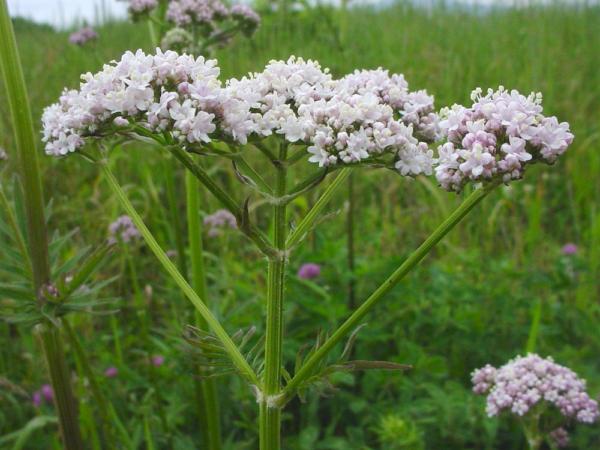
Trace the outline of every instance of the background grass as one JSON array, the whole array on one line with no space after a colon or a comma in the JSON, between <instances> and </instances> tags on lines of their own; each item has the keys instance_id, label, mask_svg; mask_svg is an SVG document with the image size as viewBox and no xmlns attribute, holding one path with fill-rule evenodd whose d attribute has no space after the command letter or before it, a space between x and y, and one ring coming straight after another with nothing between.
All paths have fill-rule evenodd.
<instances>
[{"instance_id":1,"label":"background grass","mask_svg":"<svg viewBox=\"0 0 600 450\"><path fill-rule=\"evenodd\" d=\"M358 68L382 67L404 73L412 88L425 88L435 95L437 107L467 101L473 87L505 87L544 93L544 111L569 122L577 140L555 167L533 167L523 180L493 194L404 282L374 312L359 335L356 358L383 359L414 365L407 374L376 373L345 375L336 380L338 390L323 398L311 393L303 405L294 400L284 417L285 449L519 449L526 445L514 420L485 418L483 400L470 394L469 372L487 362L497 365L525 350L534 310L541 305L541 321L535 350L571 367L588 380L590 393L600 393L599 330L600 214L600 8L554 5L542 8L467 10L438 6L423 10L404 3L382 9L354 8L347 12L321 7L296 14L285 25L267 14L256 38L217 53L224 78L262 69L267 60L295 55L316 59L338 76ZM136 327L132 283L122 252L113 256L101 276L120 276L107 290L118 299L121 313L111 317L78 315L71 318L99 374L114 364L121 372L102 384L142 449L147 443L143 433L144 422L152 424L152 439L158 448L192 449L198 440L189 355L178 341L183 324L191 322L191 308L162 276L153 256L142 246L129 248L151 317L153 353L166 355L165 365L148 373ZM368 295L461 199L437 189L431 180L406 181L390 173L361 171L357 178L357 298ZM313 340L318 330L331 330L347 312L346 288L345 195L340 193L330 207L332 215L292 258L288 280L286 360L291 365L300 346ZM127 49L150 48L146 25L114 22L97 27L101 37L92 50L69 46L66 33L17 21L16 30L36 121L45 106L55 101L64 87L76 87L80 73L95 70ZM64 253L105 239L107 225L121 213L96 169L78 157L59 160L42 157L46 194L53 201L51 226L62 233L77 229ZM211 304L230 330L261 324L265 264L236 233L207 241ZM39 350L27 327L1 326L0 373L7 387L0 388L0 435L21 429L35 415L53 415L52 406L35 409L26 395L45 381ZM120 180L166 248L174 248L177 231L170 223L166 183L173 169L156 151L137 146L121 151L116 166ZM256 448L255 403L248 389L231 377L220 380L222 411L230 449ZM14 162L9 117L5 102L0 102L0 143L11 157L2 174L2 183L9 186ZM600 446L600 430L582 425L573 433L573 448L590 449ZM36 430L24 448L38 449L59 448L53 426ZM93 407L84 384L79 383L84 431L90 439L94 428ZM247 195L226 163L215 163L212 173L242 197ZM300 280L294 275L301 262L321 263L324 273L312 283ZM293 203L292 219L299 217L315 199L314 194ZM183 178L176 172L175 207L183 212ZM570 258L559 251L567 242L576 242L580 251ZM253 198L253 215L266 228L262 205ZM213 212L219 206L206 195L203 212ZM122 361L115 354L115 338L122 345Z\"/></svg>"}]
</instances>

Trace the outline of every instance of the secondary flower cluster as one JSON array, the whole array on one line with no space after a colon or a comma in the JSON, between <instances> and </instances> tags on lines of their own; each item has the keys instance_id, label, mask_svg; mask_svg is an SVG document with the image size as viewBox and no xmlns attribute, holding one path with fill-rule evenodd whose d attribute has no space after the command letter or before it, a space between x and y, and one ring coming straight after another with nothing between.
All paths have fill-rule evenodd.
<instances>
[{"instance_id":1,"label":"secondary flower cluster","mask_svg":"<svg viewBox=\"0 0 600 450\"><path fill-rule=\"evenodd\" d=\"M448 142L439 147L439 163L436 168L436 177L441 186L448 190L460 191L469 180L479 181L499 178L504 182L521 178L527 165L538 162L553 163L571 144L573 137L566 122L559 123L556 117L546 117L542 115L541 94L533 93L526 97L514 90L508 91L501 87L496 91L489 89L485 96L479 88L472 92L473 105L468 108L458 105L442 110L440 126Z\"/></svg>"},{"instance_id":2,"label":"secondary flower cluster","mask_svg":"<svg viewBox=\"0 0 600 450\"><path fill-rule=\"evenodd\" d=\"M137 239L142 236L130 217L126 215L122 215L109 225L109 242L113 244L119 242L128 243Z\"/></svg>"},{"instance_id":3,"label":"secondary flower cluster","mask_svg":"<svg viewBox=\"0 0 600 450\"><path fill-rule=\"evenodd\" d=\"M555 406L562 415L583 423L593 423L599 416L598 403L589 397L585 390L586 386L585 381L581 379L569 368L557 364L550 358L544 359L535 354L530 354L524 357L517 357L498 369L488 365L472 373L473 391L478 394L487 394L487 402L486 411L489 416L496 416L505 409L519 416L525 415L536 405L543 402Z\"/></svg>"},{"instance_id":4,"label":"secondary flower cluster","mask_svg":"<svg viewBox=\"0 0 600 450\"><path fill-rule=\"evenodd\" d=\"M235 216L229 211L224 209L220 209L214 213L205 217L203 221L204 225L208 228L208 236L213 237L221 235L224 229L228 228L231 229L237 229L237 222Z\"/></svg>"},{"instance_id":5,"label":"secondary flower cluster","mask_svg":"<svg viewBox=\"0 0 600 450\"><path fill-rule=\"evenodd\" d=\"M69 42L78 46L82 46L89 42L98 39L98 34L94 29L90 27L84 27L72 33L69 37Z\"/></svg>"},{"instance_id":6,"label":"secondary flower cluster","mask_svg":"<svg viewBox=\"0 0 600 450\"><path fill-rule=\"evenodd\" d=\"M230 79L223 87L218 79L219 71L216 61L157 50L156 55L147 55L141 51L125 53L120 61L107 65L97 74L85 74L79 90L65 91L57 104L48 107L43 114L44 138L47 154L64 155L84 146L86 137L100 137L117 133L124 134L146 130L163 135L167 133L186 147L218 139L246 145L249 138L258 139L280 134L287 142L305 145L312 156L308 160L325 166L371 160L382 162L381 156L391 155L396 168L404 175L430 174L433 161L433 152L413 135L413 123L407 125L397 117L393 108L382 100L381 95L368 91L347 90L345 82L333 78L315 62L292 57L287 61L271 61L263 71L240 79Z\"/></svg>"}]
</instances>

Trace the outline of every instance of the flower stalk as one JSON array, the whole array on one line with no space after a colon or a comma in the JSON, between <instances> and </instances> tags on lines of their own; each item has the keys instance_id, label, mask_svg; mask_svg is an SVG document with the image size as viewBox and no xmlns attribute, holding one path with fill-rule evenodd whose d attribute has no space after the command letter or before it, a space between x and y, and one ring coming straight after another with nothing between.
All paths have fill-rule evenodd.
<instances>
[{"instance_id":1,"label":"flower stalk","mask_svg":"<svg viewBox=\"0 0 600 450\"><path fill-rule=\"evenodd\" d=\"M200 184L190 171L186 171L187 213L189 243L191 263L191 277L193 288L201 298L207 299L206 280L202 238L202 224L199 218L200 203L199 194ZM203 448L210 450L221 450L221 438L219 408L215 380L211 378L196 380L196 388L199 418L203 436ZM208 325L201 315L196 311L196 325L201 329L205 329ZM198 367L199 375L202 376L202 368Z\"/></svg>"},{"instance_id":2,"label":"flower stalk","mask_svg":"<svg viewBox=\"0 0 600 450\"><path fill-rule=\"evenodd\" d=\"M19 163L19 173L24 189L24 200L27 222L27 235L29 258L31 262L34 293L41 303L45 300L41 297L44 287L50 283L50 270L46 224L44 213L44 201L39 167L36 151L36 141L26 88L15 36L8 10L6 0L0 0L0 71L2 75L10 109ZM56 324L48 321L38 325L38 331L47 363L54 392L63 443L67 450L81 450L83 446L79 427L77 407L65 358L60 331Z\"/></svg>"},{"instance_id":3,"label":"flower stalk","mask_svg":"<svg viewBox=\"0 0 600 450\"><path fill-rule=\"evenodd\" d=\"M277 251L276 256L269 258L268 266L267 305L265 352L264 390L260 403L260 450L279 450L281 445L281 411L279 405L272 403L271 399L280 395L283 340L283 308L285 281L285 271L287 258L286 251L286 237L287 233L286 212L286 203L273 205L273 243ZM287 169L286 164L276 166L276 179L274 193L277 197L284 196L286 191ZM281 143L279 153L279 161L285 161L287 154L287 144Z\"/></svg>"}]
</instances>

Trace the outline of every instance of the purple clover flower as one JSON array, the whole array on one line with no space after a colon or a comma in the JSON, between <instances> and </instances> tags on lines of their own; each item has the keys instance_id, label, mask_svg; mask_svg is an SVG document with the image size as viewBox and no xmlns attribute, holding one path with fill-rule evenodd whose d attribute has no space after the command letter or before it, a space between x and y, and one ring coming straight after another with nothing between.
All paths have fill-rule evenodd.
<instances>
[{"instance_id":1,"label":"purple clover flower","mask_svg":"<svg viewBox=\"0 0 600 450\"><path fill-rule=\"evenodd\" d=\"M572 243L567 243L562 247L561 251L563 255L571 256L576 254L578 252L578 248L576 244Z\"/></svg>"},{"instance_id":2,"label":"purple clover flower","mask_svg":"<svg viewBox=\"0 0 600 450\"><path fill-rule=\"evenodd\" d=\"M69 37L69 42L75 45L82 46L89 42L97 39L98 35L96 31L92 28L86 26L72 33Z\"/></svg>"},{"instance_id":3,"label":"purple clover flower","mask_svg":"<svg viewBox=\"0 0 600 450\"><path fill-rule=\"evenodd\" d=\"M39 408L42 404L42 395L40 391L38 390L39 391L35 391L32 395L32 403L34 407Z\"/></svg>"},{"instance_id":4,"label":"purple clover flower","mask_svg":"<svg viewBox=\"0 0 600 450\"><path fill-rule=\"evenodd\" d=\"M153 366L158 367L162 366L163 365L165 360L164 356L160 355L154 355L152 358L152 362Z\"/></svg>"},{"instance_id":5,"label":"purple clover flower","mask_svg":"<svg viewBox=\"0 0 600 450\"><path fill-rule=\"evenodd\" d=\"M40 390L41 394L46 402L48 403L52 403L54 399L54 395L53 388L48 384L44 384L41 388Z\"/></svg>"},{"instance_id":6,"label":"purple clover flower","mask_svg":"<svg viewBox=\"0 0 600 450\"><path fill-rule=\"evenodd\" d=\"M118 374L118 370L116 367L112 366L106 369L104 373L105 377L109 378L113 378L117 376Z\"/></svg>"},{"instance_id":7,"label":"purple clover flower","mask_svg":"<svg viewBox=\"0 0 600 450\"><path fill-rule=\"evenodd\" d=\"M48 404L52 404L54 400L54 395L53 388L48 384L44 384L36 391L32 395L32 404L37 408L41 407L44 402Z\"/></svg>"},{"instance_id":8,"label":"purple clover flower","mask_svg":"<svg viewBox=\"0 0 600 450\"><path fill-rule=\"evenodd\" d=\"M320 265L313 263L305 263L300 267L298 271L297 276L302 279L313 279L319 276L321 272L321 268Z\"/></svg>"},{"instance_id":9,"label":"purple clover flower","mask_svg":"<svg viewBox=\"0 0 600 450\"><path fill-rule=\"evenodd\" d=\"M556 364L551 357L544 359L535 354L530 354L524 357L519 356L497 369L488 364L484 367L476 370L472 373L473 391L478 394L487 394L487 402L486 411L489 417L496 416L503 411L509 411L519 416L524 416L537 404L543 402L555 406L563 416L584 423L594 423L599 417L598 403L589 397L585 390L587 384L569 368Z\"/></svg>"}]
</instances>

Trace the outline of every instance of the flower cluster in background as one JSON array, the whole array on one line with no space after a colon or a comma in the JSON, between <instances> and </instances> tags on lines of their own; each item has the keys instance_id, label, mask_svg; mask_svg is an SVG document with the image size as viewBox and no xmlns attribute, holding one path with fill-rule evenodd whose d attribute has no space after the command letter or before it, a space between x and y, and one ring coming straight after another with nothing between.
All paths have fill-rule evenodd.
<instances>
[{"instance_id":1,"label":"flower cluster in background","mask_svg":"<svg viewBox=\"0 0 600 450\"><path fill-rule=\"evenodd\" d=\"M309 161L325 166L373 160L382 164L381 156L392 155L392 162L402 175L430 174L433 162L432 151L413 135L413 127L396 118L393 109L374 93L349 91L317 63L292 57L286 61L271 61L263 71L240 79L230 79L223 88L218 78L219 70L216 61L157 49L156 55L148 55L141 51L125 53L120 61L107 65L97 74L85 74L79 90L65 91L58 102L45 109L42 120L46 153L54 155L64 155L83 147L86 137L131 133L142 128L161 134L168 133L185 147L218 139L245 145L251 135L257 138L279 135L291 143L306 145L310 154Z\"/></svg>"},{"instance_id":2,"label":"flower cluster in background","mask_svg":"<svg viewBox=\"0 0 600 450\"><path fill-rule=\"evenodd\" d=\"M139 230L138 230L130 217L126 215L122 215L109 225L109 243L114 244L119 242L128 243L136 240L141 237Z\"/></svg>"},{"instance_id":3,"label":"flower cluster in background","mask_svg":"<svg viewBox=\"0 0 600 450\"><path fill-rule=\"evenodd\" d=\"M559 123L556 117L546 117L542 115L541 94L533 93L526 97L520 94L516 90L508 91L501 87L496 91L489 89L485 96L480 89L474 90L471 96L473 103L469 108L457 105L441 111L440 127L447 142L439 147L439 162L436 168L436 179L445 190L460 191L468 181L482 181L496 178L506 182L521 178L527 165L536 162L554 163L559 156L564 153L575 137L570 132L568 122Z\"/></svg>"},{"instance_id":4,"label":"flower cluster in background","mask_svg":"<svg viewBox=\"0 0 600 450\"><path fill-rule=\"evenodd\" d=\"M321 268L318 264L312 263L305 263L300 267L298 271L297 276L302 279L313 279L318 277L321 273Z\"/></svg>"},{"instance_id":5,"label":"flower cluster in background","mask_svg":"<svg viewBox=\"0 0 600 450\"><path fill-rule=\"evenodd\" d=\"M207 230L207 234L211 237L215 237L221 235L225 229L237 229L237 222L235 217L230 211L223 209L219 209L215 213L205 216L203 222Z\"/></svg>"},{"instance_id":6,"label":"flower cluster in background","mask_svg":"<svg viewBox=\"0 0 600 450\"><path fill-rule=\"evenodd\" d=\"M44 402L48 404L52 404L54 399L54 393L52 387L48 384L43 384L41 388L33 393L32 397L32 401L33 405L37 408L41 407Z\"/></svg>"},{"instance_id":7,"label":"flower cluster in background","mask_svg":"<svg viewBox=\"0 0 600 450\"><path fill-rule=\"evenodd\" d=\"M93 28L86 26L72 33L69 37L69 42L75 45L82 46L88 43L88 42L96 40L98 36L97 32Z\"/></svg>"},{"instance_id":8,"label":"flower cluster in background","mask_svg":"<svg viewBox=\"0 0 600 450\"><path fill-rule=\"evenodd\" d=\"M153 10L158 6L158 0L128 0L128 11L134 20L139 18L149 13Z\"/></svg>"},{"instance_id":9,"label":"flower cluster in background","mask_svg":"<svg viewBox=\"0 0 600 450\"><path fill-rule=\"evenodd\" d=\"M487 402L486 411L489 416L495 416L504 411L509 411L518 416L524 416L538 404L543 403L554 406L565 418L588 424L596 421L599 416L598 403L587 395L585 381L581 379L570 369L555 363L551 358L544 359L535 354L530 354L524 357L520 356L510 361L500 368L495 368L489 365L474 371L472 375L473 389L474 393L487 395Z\"/></svg>"},{"instance_id":10,"label":"flower cluster in background","mask_svg":"<svg viewBox=\"0 0 600 450\"><path fill-rule=\"evenodd\" d=\"M8 160L8 155L4 149L5 148L0 147L0 161L4 161Z\"/></svg>"}]
</instances>

